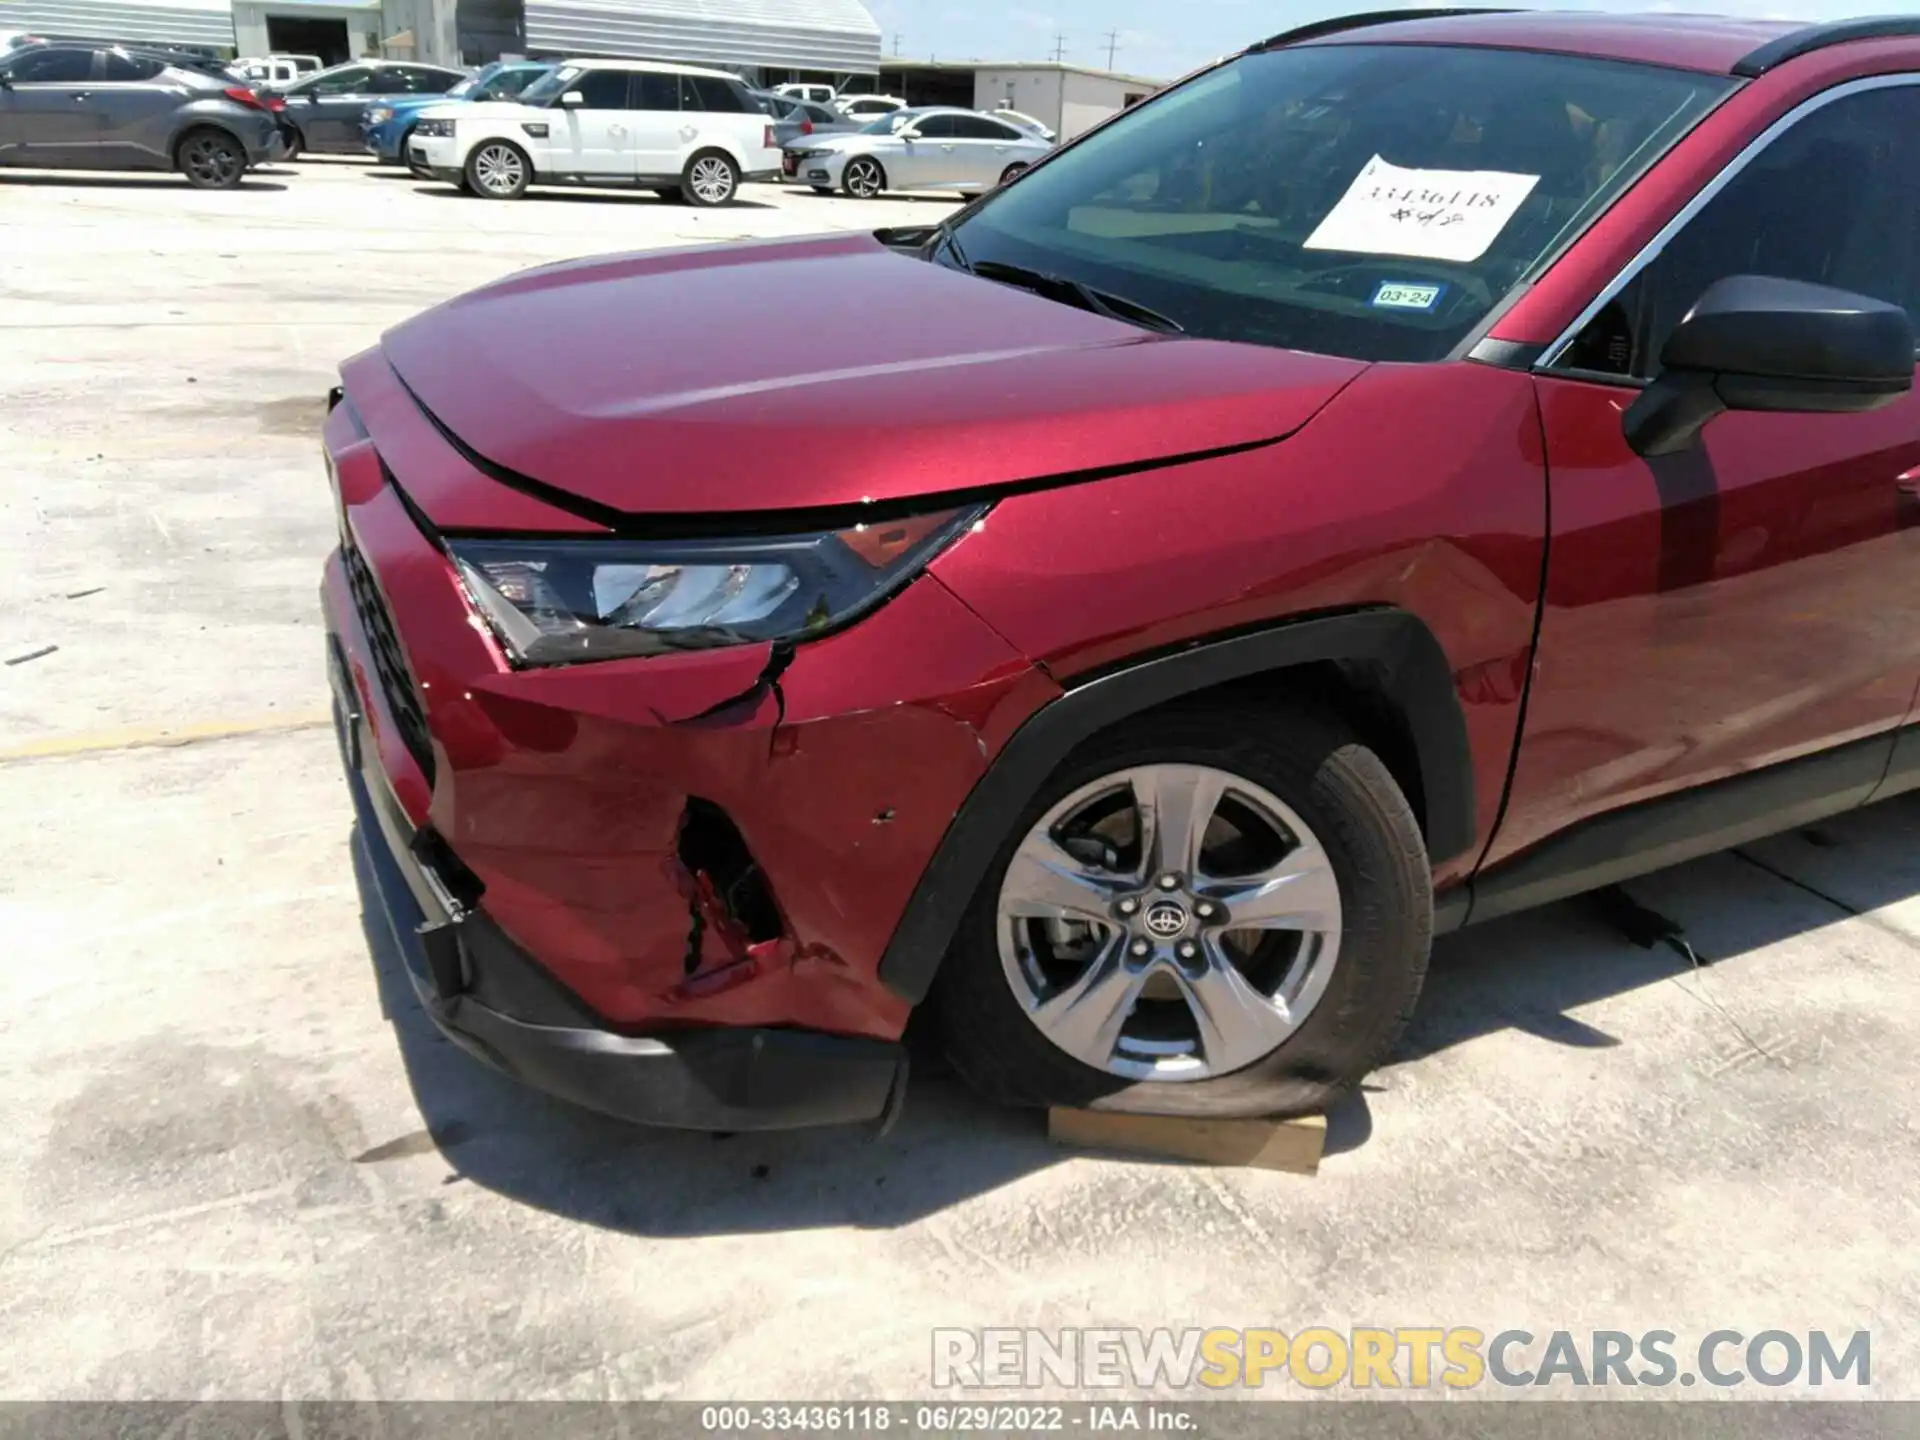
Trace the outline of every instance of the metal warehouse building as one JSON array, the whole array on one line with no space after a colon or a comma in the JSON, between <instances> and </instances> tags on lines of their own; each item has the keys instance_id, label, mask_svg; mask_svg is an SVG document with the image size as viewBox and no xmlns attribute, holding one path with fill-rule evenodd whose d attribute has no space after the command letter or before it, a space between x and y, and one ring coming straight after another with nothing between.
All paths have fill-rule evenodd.
<instances>
[{"instance_id":1,"label":"metal warehouse building","mask_svg":"<svg viewBox=\"0 0 1920 1440\"><path fill-rule=\"evenodd\" d=\"M850 78L877 74L881 53L880 30L859 0L0 0L0 31L25 30L48 35L194 45L250 55L279 51L320 54L328 63L366 54L388 54L441 64L480 63L506 54L623 56L710 64L754 76L803 72Z\"/></svg>"}]
</instances>

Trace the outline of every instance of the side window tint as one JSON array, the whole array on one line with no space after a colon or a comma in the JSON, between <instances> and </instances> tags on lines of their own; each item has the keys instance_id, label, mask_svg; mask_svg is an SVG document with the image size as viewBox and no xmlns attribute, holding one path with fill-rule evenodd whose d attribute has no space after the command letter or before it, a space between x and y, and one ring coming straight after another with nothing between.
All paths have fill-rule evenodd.
<instances>
[{"instance_id":1,"label":"side window tint","mask_svg":"<svg viewBox=\"0 0 1920 1440\"><path fill-rule=\"evenodd\" d=\"M106 54L105 80L109 82L134 83L154 79L166 67L158 60L146 57L136 57L109 50Z\"/></svg>"},{"instance_id":2,"label":"side window tint","mask_svg":"<svg viewBox=\"0 0 1920 1440\"><path fill-rule=\"evenodd\" d=\"M622 71L589 71L574 81L570 88L583 94L583 108L593 110L623 110L627 108L627 73Z\"/></svg>"},{"instance_id":3,"label":"side window tint","mask_svg":"<svg viewBox=\"0 0 1920 1440\"><path fill-rule=\"evenodd\" d=\"M67 48L47 48L25 56L15 62L11 71L11 79L16 83L79 83L90 79L94 56L92 50Z\"/></svg>"},{"instance_id":4,"label":"side window tint","mask_svg":"<svg viewBox=\"0 0 1920 1440\"><path fill-rule=\"evenodd\" d=\"M1583 330L1562 361L1567 367L1651 379L1668 335L1712 282L1734 274L1758 274L1833 286L1900 304L1920 319L1920 271L1915 271L1920 228L1920 87L1897 87L1860 93L1834 102L1811 114L1753 158Z\"/></svg>"},{"instance_id":5,"label":"side window tint","mask_svg":"<svg viewBox=\"0 0 1920 1440\"><path fill-rule=\"evenodd\" d=\"M640 110L674 112L680 110L679 89L676 76L644 71L634 73L631 77L632 108Z\"/></svg>"},{"instance_id":6,"label":"side window tint","mask_svg":"<svg viewBox=\"0 0 1920 1440\"><path fill-rule=\"evenodd\" d=\"M961 138L989 140L1003 142L1020 138L1019 134L1010 127L982 116L953 117L957 133Z\"/></svg>"},{"instance_id":7,"label":"side window tint","mask_svg":"<svg viewBox=\"0 0 1920 1440\"><path fill-rule=\"evenodd\" d=\"M319 97L363 93L367 92L371 71L365 67L351 67L316 79L304 88L306 93Z\"/></svg>"},{"instance_id":8,"label":"side window tint","mask_svg":"<svg viewBox=\"0 0 1920 1440\"><path fill-rule=\"evenodd\" d=\"M743 99L726 80L709 76L684 75L680 77L681 109L714 113L744 113L747 109Z\"/></svg>"},{"instance_id":9,"label":"side window tint","mask_svg":"<svg viewBox=\"0 0 1920 1440\"><path fill-rule=\"evenodd\" d=\"M948 115L932 115L921 118L914 127L921 138L932 139L949 139L961 134L956 117Z\"/></svg>"}]
</instances>

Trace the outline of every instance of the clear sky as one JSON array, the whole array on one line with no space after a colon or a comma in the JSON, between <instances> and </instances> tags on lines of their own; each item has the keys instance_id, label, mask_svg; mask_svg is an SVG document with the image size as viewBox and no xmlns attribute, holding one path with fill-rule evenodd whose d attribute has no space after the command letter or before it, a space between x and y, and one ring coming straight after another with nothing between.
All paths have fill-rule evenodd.
<instances>
[{"instance_id":1,"label":"clear sky","mask_svg":"<svg viewBox=\"0 0 1920 1440\"><path fill-rule=\"evenodd\" d=\"M1057 36L1064 37L1064 58L1071 63L1107 68L1109 35L1117 32L1112 69L1165 80L1290 26L1357 9L1390 8L1392 0L1361 0L1345 5L1322 0L1062 0L864 0L883 31L883 50L906 57L947 59L1038 60L1053 57ZM1532 0L1540 8L1714 12L1815 20L1920 9L1914 0L1689 0L1576 0L1556 7L1553 0Z\"/></svg>"}]
</instances>

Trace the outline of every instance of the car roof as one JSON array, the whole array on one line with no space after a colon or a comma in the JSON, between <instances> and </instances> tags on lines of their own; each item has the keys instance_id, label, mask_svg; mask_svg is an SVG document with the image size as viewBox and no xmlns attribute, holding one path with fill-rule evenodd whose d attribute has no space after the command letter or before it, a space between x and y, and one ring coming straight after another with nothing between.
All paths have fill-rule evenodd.
<instances>
[{"instance_id":1,"label":"car roof","mask_svg":"<svg viewBox=\"0 0 1920 1440\"><path fill-rule=\"evenodd\" d=\"M723 70L669 62L587 56L583 57L569 57L556 64L612 70L623 70L713 77L733 81L741 81L739 76Z\"/></svg>"},{"instance_id":2,"label":"car roof","mask_svg":"<svg viewBox=\"0 0 1920 1440\"><path fill-rule=\"evenodd\" d=\"M1400 20L1387 11L1314 25L1273 37L1264 48L1282 44L1457 44L1554 52L1728 74L1750 53L1806 26L1806 22L1699 14L1491 10L1419 13Z\"/></svg>"}]
</instances>

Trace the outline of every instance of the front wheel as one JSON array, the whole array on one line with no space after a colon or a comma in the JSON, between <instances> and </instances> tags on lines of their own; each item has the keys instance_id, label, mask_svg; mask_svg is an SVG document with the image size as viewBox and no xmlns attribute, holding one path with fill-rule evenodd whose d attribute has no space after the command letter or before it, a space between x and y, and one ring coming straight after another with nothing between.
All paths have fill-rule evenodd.
<instances>
[{"instance_id":1,"label":"front wheel","mask_svg":"<svg viewBox=\"0 0 1920 1440\"><path fill-rule=\"evenodd\" d=\"M682 196L692 204L703 207L715 207L729 204L736 198L741 172L728 155L717 151L704 151L690 158L684 170L680 188Z\"/></svg>"},{"instance_id":2,"label":"front wheel","mask_svg":"<svg viewBox=\"0 0 1920 1440\"><path fill-rule=\"evenodd\" d=\"M880 194L885 187L885 174L879 163L871 158L862 156L849 161L842 175L842 186L846 193L854 198L871 199Z\"/></svg>"},{"instance_id":3,"label":"front wheel","mask_svg":"<svg viewBox=\"0 0 1920 1440\"><path fill-rule=\"evenodd\" d=\"M1018 1106L1072 1105L1190 1116L1268 1115L1322 1110L1384 1059L1408 1019L1424 976L1432 928L1431 883L1421 834L1408 804L1380 759L1331 715L1305 707L1285 712L1185 707L1159 712L1099 737L1056 771L1018 822L976 896L937 979L934 1003L952 1064L988 1097Z\"/></svg>"},{"instance_id":4,"label":"front wheel","mask_svg":"<svg viewBox=\"0 0 1920 1440\"><path fill-rule=\"evenodd\" d=\"M467 160L464 173L469 191L485 198L507 200L521 198L532 179L530 159L517 146L505 141L487 141L476 147Z\"/></svg>"},{"instance_id":5,"label":"front wheel","mask_svg":"<svg viewBox=\"0 0 1920 1440\"><path fill-rule=\"evenodd\" d=\"M180 141L176 155L177 166L189 183L197 188L228 189L238 186L247 169L247 157L239 142L222 130L205 127L190 132Z\"/></svg>"},{"instance_id":6,"label":"front wheel","mask_svg":"<svg viewBox=\"0 0 1920 1440\"><path fill-rule=\"evenodd\" d=\"M1028 166L1024 163L1017 162L1006 167L999 179L998 184L1004 186L1020 175Z\"/></svg>"}]
</instances>

